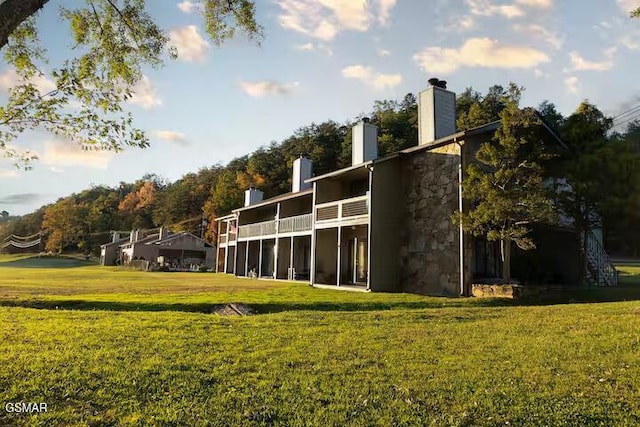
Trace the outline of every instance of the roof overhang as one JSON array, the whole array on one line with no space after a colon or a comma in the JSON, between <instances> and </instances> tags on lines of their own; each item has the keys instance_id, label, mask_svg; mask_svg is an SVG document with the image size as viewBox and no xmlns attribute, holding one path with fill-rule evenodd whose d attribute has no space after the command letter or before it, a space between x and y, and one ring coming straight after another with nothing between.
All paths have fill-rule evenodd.
<instances>
[{"instance_id":1,"label":"roof overhang","mask_svg":"<svg viewBox=\"0 0 640 427\"><path fill-rule=\"evenodd\" d=\"M310 189L303 190L298 192L292 192L288 193L265 200L261 202L255 203L248 206L243 207L235 209L232 212L236 213L239 212L265 206L283 201L297 198L312 194L314 189L310 188Z\"/></svg>"}]
</instances>

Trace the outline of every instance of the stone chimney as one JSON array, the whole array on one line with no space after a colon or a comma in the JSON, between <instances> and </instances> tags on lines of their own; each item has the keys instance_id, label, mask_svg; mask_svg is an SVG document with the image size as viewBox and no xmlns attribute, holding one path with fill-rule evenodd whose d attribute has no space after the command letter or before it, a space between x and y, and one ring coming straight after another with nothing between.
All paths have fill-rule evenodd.
<instances>
[{"instance_id":1,"label":"stone chimney","mask_svg":"<svg viewBox=\"0 0 640 427\"><path fill-rule=\"evenodd\" d=\"M261 191L253 187L250 187L249 189L245 191L245 202L244 206L246 207L260 202L263 200L264 193Z\"/></svg>"},{"instance_id":2,"label":"stone chimney","mask_svg":"<svg viewBox=\"0 0 640 427\"><path fill-rule=\"evenodd\" d=\"M435 78L431 78L427 89L419 94L418 102L419 114L419 145L425 145L430 144L439 139L456 133L456 97L455 93L447 90L447 82Z\"/></svg>"},{"instance_id":3,"label":"stone chimney","mask_svg":"<svg viewBox=\"0 0 640 427\"><path fill-rule=\"evenodd\" d=\"M312 161L304 156L300 156L299 158L295 160L293 164L292 185L292 192L299 192L311 188L311 184L303 182L312 177Z\"/></svg>"},{"instance_id":4,"label":"stone chimney","mask_svg":"<svg viewBox=\"0 0 640 427\"><path fill-rule=\"evenodd\" d=\"M357 165L378 158L378 128L370 123L368 118L363 118L360 122L355 125L352 130L352 165Z\"/></svg>"}]
</instances>

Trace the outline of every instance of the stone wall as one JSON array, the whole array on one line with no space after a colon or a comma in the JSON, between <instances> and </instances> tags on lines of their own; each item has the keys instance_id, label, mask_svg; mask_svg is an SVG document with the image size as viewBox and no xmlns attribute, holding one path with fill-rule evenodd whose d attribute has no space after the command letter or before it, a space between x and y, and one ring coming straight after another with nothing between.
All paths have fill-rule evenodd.
<instances>
[{"instance_id":1,"label":"stone wall","mask_svg":"<svg viewBox=\"0 0 640 427\"><path fill-rule=\"evenodd\" d=\"M456 143L452 143L438 149L416 151L402 160L402 178L405 191L405 211L403 229L403 243L400 250L401 279L403 286L403 291L428 295L460 295L459 234L459 227L451 221L452 214L457 211L459 200L458 185L460 157L460 148Z\"/></svg>"}]
</instances>

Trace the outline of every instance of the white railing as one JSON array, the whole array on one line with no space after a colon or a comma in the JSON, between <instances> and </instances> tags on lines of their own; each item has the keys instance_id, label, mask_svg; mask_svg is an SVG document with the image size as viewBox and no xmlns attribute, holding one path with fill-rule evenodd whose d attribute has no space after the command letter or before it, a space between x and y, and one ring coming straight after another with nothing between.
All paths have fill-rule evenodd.
<instances>
[{"instance_id":1,"label":"white railing","mask_svg":"<svg viewBox=\"0 0 640 427\"><path fill-rule=\"evenodd\" d=\"M271 235L276 234L276 223L275 219L270 221L266 221L264 222L240 226L238 230L238 237L243 238L261 236Z\"/></svg>"},{"instance_id":2,"label":"white railing","mask_svg":"<svg viewBox=\"0 0 640 427\"><path fill-rule=\"evenodd\" d=\"M278 221L273 220L259 223L240 226L238 230L238 238L245 238L266 236L284 233L310 231L312 228L312 213L298 216L285 218Z\"/></svg>"},{"instance_id":3,"label":"white railing","mask_svg":"<svg viewBox=\"0 0 640 427\"><path fill-rule=\"evenodd\" d=\"M312 229L312 214L307 214L298 216L286 218L279 220L278 232L281 233L297 232L301 232L308 231Z\"/></svg>"},{"instance_id":4,"label":"white railing","mask_svg":"<svg viewBox=\"0 0 640 427\"><path fill-rule=\"evenodd\" d=\"M587 272L596 283L598 286L616 286L618 283L618 272L605 250L592 231L586 231L586 250ZM582 240L583 247L584 249L584 240Z\"/></svg>"},{"instance_id":5,"label":"white railing","mask_svg":"<svg viewBox=\"0 0 640 427\"><path fill-rule=\"evenodd\" d=\"M368 210L369 199L367 195L363 196L326 203L317 205L315 210L316 214L316 221L320 222L325 221L330 221L347 219L365 216L368 215L369 208Z\"/></svg>"}]
</instances>

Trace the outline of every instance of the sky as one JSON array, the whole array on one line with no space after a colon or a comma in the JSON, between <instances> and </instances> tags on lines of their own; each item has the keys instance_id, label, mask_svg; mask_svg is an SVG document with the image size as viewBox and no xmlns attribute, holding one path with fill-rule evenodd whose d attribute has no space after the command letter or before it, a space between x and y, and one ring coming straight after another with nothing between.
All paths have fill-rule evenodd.
<instances>
[{"instance_id":1,"label":"sky","mask_svg":"<svg viewBox=\"0 0 640 427\"><path fill-rule=\"evenodd\" d=\"M492 85L513 82L526 88L522 106L535 106L548 99L566 116L586 98L612 117L640 104L640 19L629 19L629 11L640 6L640 0L258 0L256 5L257 19L264 27L265 38L259 47L240 36L217 48L206 36L196 2L168 0L148 2L151 13L170 36L170 44L178 49L178 60L169 60L162 69L147 69L126 109L134 114L135 124L150 135L150 149L128 149L121 153L81 151L77 144L37 130L21 136L13 145L31 150L40 156L31 171L17 170L10 160L0 158L0 209L20 216L65 196L96 185L116 186L120 181L132 182L151 172L173 181L185 174L247 154L263 145L285 139L301 126L332 120L342 122L370 112L375 100L395 99L424 90L430 77L448 80L448 89L459 93L469 86L483 93ZM69 27L58 17L58 0L51 0L38 17L38 27L53 66L72 56ZM6 92L16 82L13 70L0 59L0 106L6 101ZM36 83L44 89L53 84L46 74Z\"/></svg>"}]
</instances>

